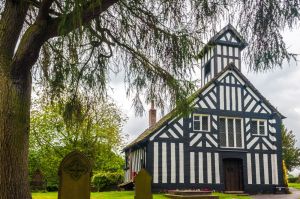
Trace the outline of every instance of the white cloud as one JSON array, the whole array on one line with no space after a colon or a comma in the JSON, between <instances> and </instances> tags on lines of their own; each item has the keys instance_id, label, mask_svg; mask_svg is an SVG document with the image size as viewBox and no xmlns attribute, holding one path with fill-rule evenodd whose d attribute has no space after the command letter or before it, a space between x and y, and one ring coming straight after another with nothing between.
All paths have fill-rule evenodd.
<instances>
[{"instance_id":1,"label":"white cloud","mask_svg":"<svg viewBox=\"0 0 300 199\"><path fill-rule=\"evenodd\" d=\"M294 108L294 111L299 114L300 114L300 108Z\"/></svg>"}]
</instances>

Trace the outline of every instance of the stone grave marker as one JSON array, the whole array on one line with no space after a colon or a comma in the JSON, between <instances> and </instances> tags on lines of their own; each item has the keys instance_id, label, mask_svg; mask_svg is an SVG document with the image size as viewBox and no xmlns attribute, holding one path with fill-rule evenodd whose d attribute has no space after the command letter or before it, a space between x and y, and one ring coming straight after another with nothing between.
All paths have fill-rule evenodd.
<instances>
[{"instance_id":1,"label":"stone grave marker","mask_svg":"<svg viewBox=\"0 0 300 199\"><path fill-rule=\"evenodd\" d=\"M152 178L149 174L145 169L141 169L139 173L137 175L134 180L135 186L135 195L134 199L153 199L152 193L151 190L151 186Z\"/></svg>"},{"instance_id":2,"label":"stone grave marker","mask_svg":"<svg viewBox=\"0 0 300 199\"><path fill-rule=\"evenodd\" d=\"M46 188L46 181L43 174L40 169L36 169L32 176L31 183L30 181L31 189L34 190L45 190Z\"/></svg>"},{"instance_id":3,"label":"stone grave marker","mask_svg":"<svg viewBox=\"0 0 300 199\"><path fill-rule=\"evenodd\" d=\"M59 176L60 180L59 187L58 199L90 199L90 189L91 169L91 165L89 159L82 153L78 151L73 151L66 156L62 161L59 168Z\"/></svg>"}]
</instances>

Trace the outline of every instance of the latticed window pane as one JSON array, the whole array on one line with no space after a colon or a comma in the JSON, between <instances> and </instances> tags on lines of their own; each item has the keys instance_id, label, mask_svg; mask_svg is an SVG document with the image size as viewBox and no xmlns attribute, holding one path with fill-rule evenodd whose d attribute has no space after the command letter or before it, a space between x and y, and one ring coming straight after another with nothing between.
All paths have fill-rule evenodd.
<instances>
[{"instance_id":1,"label":"latticed window pane","mask_svg":"<svg viewBox=\"0 0 300 199\"><path fill-rule=\"evenodd\" d=\"M234 132L233 119L228 119L228 133L229 147L234 147Z\"/></svg>"},{"instance_id":2,"label":"latticed window pane","mask_svg":"<svg viewBox=\"0 0 300 199\"><path fill-rule=\"evenodd\" d=\"M254 134L258 134L257 129L257 121L252 121L251 124L251 133Z\"/></svg>"},{"instance_id":3,"label":"latticed window pane","mask_svg":"<svg viewBox=\"0 0 300 199\"><path fill-rule=\"evenodd\" d=\"M200 115L194 115L193 118L193 126L194 130L198 131L201 130L200 127L201 129L200 124Z\"/></svg>"},{"instance_id":4,"label":"latticed window pane","mask_svg":"<svg viewBox=\"0 0 300 199\"><path fill-rule=\"evenodd\" d=\"M265 135L265 122L264 121L260 121L259 124L259 129L260 133L259 131L260 135Z\"/></svg>"},{"instance_id":5,"label":"latticed window pane","mask_svg":"<svg viewBox=\"0 0 300 199\"><path fill-rule=\"evenodd\" d=\"M236 147L242 147L242 135L240 134L236 134Z\"/></svg>"},{"instance_id":6,"label":"latticed window pane","mask_svg":"<svg viewBox=\"0 0 300 199\"><path fill-rule=\"evenodd\" d=\"M209 60L205 66L205 76L206 76L211 73L211 63Z\"/></svg>"},{"instance_id":7,"label":"latticed window pane","mask_svg":"<svg viewBox=\"0 0 300 199\"><path fill-rule=\"evenodd\" d=\"M220 145L224 147L226 147L226 140L225 125L225 118L220 118Z\"/></svg>"},{"instance_id":8,"label":"latticed window pane","mask_svg":"<svg viewBox=\"0 0 300 199\"><path fill-rule=\"evenodd\" d=\"M204 131L208 131L208 116L202 116L202 130Z\"/></svg>"},{"instance_id":9,"label":"latticed window pane","mask_svg":"<svg viewBox=\"0 0 300 199\"><path fill-rule=\"evenodd\" d=\"M241 121L240 119L236 119L236 147L242 147L242 137L241 130L242 126L241 125Z\"/></svg>"},{"instance_id":10,"label":"latticed window pane","mask_svg":"<svg viewBox=\"0 0 300 199\"><path fill-rule=\"evenodd\" d=\"M220 146L224 147L228 146L226 144L226 134L224 133L220 133Z\"/></svg>"},{"instance_id":11,"label":"latticed window pane","mask_svg":"<svg viewBox=\"0 0 300 199\"><path fill-rule=\"evenodd\" d=\"M194 130L200 130L200 121L194 120L193 124L194 128Z\"/></svg>"},{"instance_id":12,"label":"latticed window pane","mask_svg":"<svg viewBox=\"0 0 300 199\"><path fill-rule=\"evenodd\" d=\"M236 133L242 134L241 133L241 127L242 129L241 124L241 119L236 119L235 123L236 121Z\"/></svg>"},{"instance_id":13,"label":"latticed window pane","mask_svg":"<svg viewBox=\"0 0 300 199\"><path fill-rule=\"evenodd\" d=\"M220 132L226 133L225 132L225 118L220 118L220 127L219 128Z\"/></svg>"}]
</instances>

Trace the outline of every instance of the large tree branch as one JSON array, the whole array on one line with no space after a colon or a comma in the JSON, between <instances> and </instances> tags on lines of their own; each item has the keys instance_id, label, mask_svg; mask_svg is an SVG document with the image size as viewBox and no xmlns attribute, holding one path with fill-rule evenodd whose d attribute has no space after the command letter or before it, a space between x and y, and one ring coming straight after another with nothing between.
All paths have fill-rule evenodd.
<instances>
[{"instance_id":1,"label":"large tree branch","mask_svg":"<svg viewBox=\"0 0 300 199\"><path fill-rule=\"evenodd\" d=\"M54 37L68 34L70 32L88 23L93 19L97 17L104 12L110 7L119 1L120 0L91 0L78 9L83 11L78 19L78 13L74 12L76 11L71 12L65 16L58 17L52 20L51 24L49 28L51 32L50 37ZM59 29L62 24L63 22L63 29Z\"/></svg>"},{"instance_id":2,"label":"large tree branch","mask_svg":"<svg viewBox=\"0 0 300 199\"><path fill-rule=\"evenodd\" d=\"M41 3L41 4L37 18L37 21L47 19L49 17L49 13L50 9L51 6L54 1L55 0L43 0Z\"/></svg>"},{"instance_id":3,"label":"large tree branch","mask_svg":"<svg viewBox=\"0 0 300 199\"><path fill-rule=\"evenodd\" d=\"M52 4L55 0L45 0L42 2L41 2L34 0L27 0L28 2L29 3L35 7L39 9L39 13L41 13L38 15L48 16L48 14L51 14L56 16L60 16L62 14L59 12L55 11L55 10L50 8Z\"/></svg>"},{"instance_id":4,"label":"large tree branch","mask_svg":"<svg viewBox=\"0 0 300 199\"><path fill-rule=\"evenodd\" d=\"M30 71L31 67L34 65L38 58L39 53L42 46L48 39L65 34L67 34L83 25L85 25L105 11L119 0L93 0L85 4L81 9L80 18L81 22L80 23L76 21L76 11L70 12L67 16L63 16L52 19L48 17L47 19L41 18L43 20L37 20L25 33L22 38L18 49L13 57L12 68L11 72L13 76L17 76L25 74ZM54 0L45 0L41 3L45 4L39 9L44 9L49 11L50 7ZM63 32L59 32L63 21L65 21L64 26Z\"/></svg>"},{"instance_id":5,"label":"large tree branch","mask_svg":"<svg viewBox=\"0 0 300 199\"><path fill-rule=\"evenodd\" d=\"M37 22L30 26L26 31L21 40L18 48L13 58L11 65L11 74L13 78L17 78L28 73L33 65L34 65L38 58L40 50L42 46L48 38L47 37L47 24L45 20L42 21L38 22Z\"/></svg>"},{"instance_id":6,"label":"large tree branch","mask_svg":"<svg viewBox=\"0 0 300 199\"><path fill-rule=\"evenodd\" d=\"M30 26L26 31L21 40L18 48L12 61L11 68L11 74L13 78L17 78L21 75L24 75L29 72L31 68L34 64L38 58L39 53L41 48L44 43L49 37L47 36L48 34L47 26L49 22L50 18L49 13L51 11L50 8L54 0L43 0L39 5L39 10L37 18L35 23Z\"/></svg>"},{"instance_id":7,"label":"large tree branch","mask_svg":"<svg viewBox=\"0 0 300 199\"><path fill-rule=\"evenodd\" d=\"M27 3L23 1L6 1L5 6L0 22L0 52L1 56L0 58L1 66L1 70L8 70L9 63L11 60L13 56L16 45L19 39L19 36L23 26L28 8L29 7L28 3ZM2 68L5 67L7 68Z\"/></svg>"}]
</instances>

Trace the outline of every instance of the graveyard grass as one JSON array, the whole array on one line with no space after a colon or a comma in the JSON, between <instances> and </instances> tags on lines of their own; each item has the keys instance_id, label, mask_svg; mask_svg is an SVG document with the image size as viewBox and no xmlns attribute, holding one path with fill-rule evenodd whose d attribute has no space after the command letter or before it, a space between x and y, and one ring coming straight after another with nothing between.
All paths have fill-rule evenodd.
<instances>
[{"instance_id":1,"label":"graveyard grass","mask_svg":"<svg viewBox=\"0 0 300 199\"><path fill-rule=\"evenodd\" d=\"M288 186L293 188L300 189L300 183L289 183Z\"/></svg>"},{"instance_id":2,"label":"graveyard grass","mask_svg":"<svg viewBox=\"0 0 300 199\"><path fill-rule=\"evenodd\" d=\"M91 193L91 199L133 199L134 197L134 192L130 191L114 191L112 192L105 192L95 193ZM33 199L57 199L57 192L49 192L47 193L32 193ZM251 199L251 197L243 196L239 196L227 194L219 193L214 193L214 195L216 195L220 196L220 199ZM153 199L168 199L162 195L164 194L153 194Z\"/></svg>"}]
</instances>

